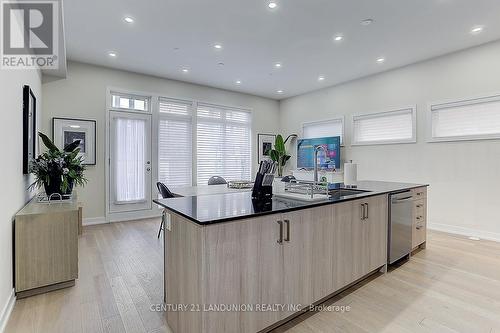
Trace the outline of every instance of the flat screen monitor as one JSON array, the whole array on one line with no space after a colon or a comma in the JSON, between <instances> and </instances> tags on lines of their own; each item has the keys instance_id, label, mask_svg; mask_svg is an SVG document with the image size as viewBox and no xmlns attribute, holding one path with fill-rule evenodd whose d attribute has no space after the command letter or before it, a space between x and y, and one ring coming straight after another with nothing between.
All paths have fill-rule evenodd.
<instances>
[{"instance_id":1,"label":"flat screen monitor","mask_svg":"<svg viewBox=\"0 0 500 333\"><path fill-rule=\"evenodd\" d=\"M332 170L340 167L340 136L333 137L315 138L298 140L297 157L297 168L314 169L314 151L316 147L323 145L324 149L318 152L318 168L322 170Z\"/></svg>"}]
</instances>

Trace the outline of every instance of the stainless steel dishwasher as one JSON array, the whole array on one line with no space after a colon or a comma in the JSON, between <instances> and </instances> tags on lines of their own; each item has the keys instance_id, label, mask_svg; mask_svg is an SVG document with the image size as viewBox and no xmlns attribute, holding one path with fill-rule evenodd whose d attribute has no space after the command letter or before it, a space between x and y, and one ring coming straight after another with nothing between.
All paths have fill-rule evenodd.
<instances>
[{"instance_id":1,"label":"stainless steel dishwasher","mask_svg":"<svg viewBox=\"0 0 500 333\"><path fill-rule=\"evenodd\" d=\"M411 191L406 191L404 192L396 193L390 195L389 227L388 258L388 263L392 264L398 260L410 254L412 245L412 231L413 209L413 201L414 199Z\"/></svg>"}]
</instances>

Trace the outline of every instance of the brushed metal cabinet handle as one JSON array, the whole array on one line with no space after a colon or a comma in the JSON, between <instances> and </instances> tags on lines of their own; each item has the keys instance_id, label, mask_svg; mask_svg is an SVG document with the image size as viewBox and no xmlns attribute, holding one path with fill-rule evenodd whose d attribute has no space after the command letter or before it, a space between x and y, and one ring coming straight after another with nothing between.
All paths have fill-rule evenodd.
<instances>
[{"instance_id":1,"label":"brushed metal cabinet handle","mask_svg":"<svg viewBox=\"0 0 500 333\"><path fill-rule=\"evenodd\" d=\"M280 220L278 221L277 222L279 226L279 239L277 241L278 244L282 244L283 242L283 222Z\"/></svg>"},{"instance_id":2,"label":"brushed metal cabinet handle","mask_svg":"<svg viewBox=\"0 0 500 333\"><path fill-rule=\"evenodd\" d=\"M365 204L362 204L360 205L361 209L361 220L363 221L365 218Z\"/></svg>"},{"instance_id":3,"label":"brushed metal cabinet handle","mask_svg":"<svg viewBox=\"0 0 500 333\"><path fill-rule=\"evenodd\" d=\"M286 219L285 218L284 222L286 226L286 235L284 239L284 241L289 242L290 240L290 220Z\"/></svg>"},{"instance_id":4,"label":"brushed metal cabinet handle","mask_svg":"<svg viewBox=\"0 0 500 333\"><path fill-rule=\"evenodd\" d=\"M366 214L365 219L368 219L369 217L369 204L367 203L365 203L366 207Z\"/></svg>"}]
</instances>

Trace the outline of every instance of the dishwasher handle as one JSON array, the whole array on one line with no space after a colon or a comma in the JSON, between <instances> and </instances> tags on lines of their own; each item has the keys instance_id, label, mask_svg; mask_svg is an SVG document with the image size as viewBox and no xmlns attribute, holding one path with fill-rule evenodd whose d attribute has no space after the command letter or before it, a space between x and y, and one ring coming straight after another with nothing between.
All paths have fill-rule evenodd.
<instances>
[{"instance_id":1,"label":"dishwasher handle","mask_svg":"<svg viewBox=\"0 0 500 333\"><path fill-rule=\"evenodd\" d=\"M392 199L392 203L399 203L411 201L413 200L413 196L409 196L407 197L395 199L395 198Z\"/></svg>"}]
</instances>

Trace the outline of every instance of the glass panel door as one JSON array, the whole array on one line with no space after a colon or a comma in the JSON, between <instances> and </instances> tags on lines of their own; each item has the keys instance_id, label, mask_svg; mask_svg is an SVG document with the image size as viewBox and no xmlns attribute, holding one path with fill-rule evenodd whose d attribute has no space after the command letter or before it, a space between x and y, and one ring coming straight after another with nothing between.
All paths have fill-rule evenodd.
<instances>
[{"instance_id":1,"label":"glass panel door","mask_svg":"<svg viewBox=\"0 0 500 333\"><path fill-rule=\"evenodd\" d=\"M151 115L147 114L132 113L120 111L110 111L110 130L109 139L110 144L109 151L110 161L109 193L110 191L109 209L110 213L143 210L148 210L152 208L151 198Z\"/></svg>"}]
</instances>

